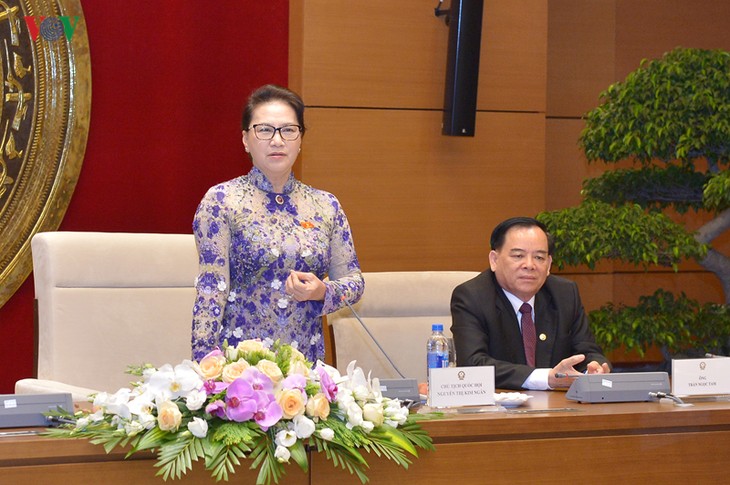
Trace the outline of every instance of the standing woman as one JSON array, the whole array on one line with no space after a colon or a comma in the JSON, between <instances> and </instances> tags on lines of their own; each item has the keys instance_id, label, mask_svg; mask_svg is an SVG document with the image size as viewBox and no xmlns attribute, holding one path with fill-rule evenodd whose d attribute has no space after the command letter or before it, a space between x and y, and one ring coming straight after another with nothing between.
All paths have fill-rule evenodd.
<instances>
[{"instance_id":1,"label":"standing woman","mask_svg":"<svg viewBox=\"0 0 730 485\"><path fill-rule=\"evenodd\" d=\"M212 187L203 198L195 214L193 226L199 257L199 273L195 283L197 294L193 310L192 339L193 358L198 360L225 341L234 346L241 340L267 338L293 344L311 361L324 358L324 344L322 334L322 316L361 298L364 285L347 218L335 196L302 183L293 177L292 167L298 156L305 130L303 100L295 93L279 86L265 85L252 93L244 110L242 124L242 142L254 165L247 174Z\"/></svg>"}]
</instances>

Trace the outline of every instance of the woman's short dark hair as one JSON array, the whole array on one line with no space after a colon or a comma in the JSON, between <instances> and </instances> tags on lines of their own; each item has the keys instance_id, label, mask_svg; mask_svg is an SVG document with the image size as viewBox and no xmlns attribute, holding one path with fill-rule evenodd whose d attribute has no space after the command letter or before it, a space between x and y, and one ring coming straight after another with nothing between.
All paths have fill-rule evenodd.
<instances>
[{"instance_id":1,"label":"woman's short dark hair","mask_svg":"<svg viewBox=\"0 0 730 485\"><path fill-rule=\"evenodd\" d=\"M522 227L524 228L537 227L545 233L548 241L548 254L552 256L554 249L554 240L548 231L546 226L536 219L528 217L513 217L502 222L496 226L492 232L490 239L490 245L492 250L499 250L504 244L507 232L514 227Z\"/></svg>"},{"instance_id":2,"label":"woman's short dark hair","mask_svg":"<svg viewBox=\"0 0 730 485\"><path fill-rule=\"evenodd\" d=\"M256 89L249 97L243 111L242 122L242 130L249 130L253 112L259 105L274 101L280 101L289 105L295 112L303 136L305 130L304 117L304 103L300 96L294 92L286 88L272 84L267 84Z\"/></svg>"}]
</instances>

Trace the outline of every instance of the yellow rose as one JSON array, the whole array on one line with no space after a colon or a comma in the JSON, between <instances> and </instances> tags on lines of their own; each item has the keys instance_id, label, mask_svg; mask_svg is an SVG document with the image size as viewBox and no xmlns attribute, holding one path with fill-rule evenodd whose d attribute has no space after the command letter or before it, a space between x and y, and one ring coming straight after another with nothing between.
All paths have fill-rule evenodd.
<instances>
[{"instance_id":1,"label":"yellow rose","mask_svg":"<svg viewBox=\"0 0 730 485\"><path fill-rule=\"evenodd\" d=\"M215 379L221 376L223 368L226 363L226 357L222 354L209 354L201 360L199 367L204 378L207 379Z\"/></svg>"},{"instance_id":2,"label":"yellow rose","mask_svg":"<svg viewBox=\"0 0 730 485\"><path fill-rule=\"evenodd\" d=\"M257 363L256 368L270 378L274 384L278 383L283 379L283 375L281 370L275 362L266 359L262 359Z\"/></svg>"},{"instance_id":3,"label":"yellow rose","mask_svg":"<svg viewBox=\"0 0 730 485\"><path fill-rule=\"evenodd\" d=\"M169 431L176 432L181 423L182 415L177 405L171 401L166 401L158 406L158 414L157 419L159 428L164 431Z\"/></svg>"},{"instance_id":4,"label":"yellow rose","mask_svg":"<svg viewBox=\"0 0 730 485\"><path fill-rule=\"evenodd\" d=\"M282 409L284 418L291 419L304 411L305 405L305 399L303 393L297 389L289 389L280 392L277 396L277 402Z\"/></svg>"},{"instance_id":5,"label":"yellow rose","mask_svg":"<svg viewBox=\"0 0 730 485\"><path fill-rule=\"evenodd\" d=\"M319 393L314 396L310 397L306 405L306 411L309 417L313 418L317 418L326 419L330 412L330 406L329 402L326 397L323 393Z\"/></svg>"},{"instance_id":6,"label":"yellow rose","mask_svg":"<svg viewBox=\"0 0 730 485\"><path fill-rule=\"evenodd\" d=\"M249 363L242 359L227 365L223 368L222 373L222 381L228 383L232 382L239 377L240 377L244 370L250 367Z\"/></svg>"},{"instance_id":7,"label":"yellow rose","mask_svg":"<svg viewBox=\"0 0 730 485\"><path fill-rule=\"evenodd\" d=\"M236 349L241 352L248 352L261 351L265 350L262 341L258 340L245 340L238 343Z\"/></svg>"}]
</instances>

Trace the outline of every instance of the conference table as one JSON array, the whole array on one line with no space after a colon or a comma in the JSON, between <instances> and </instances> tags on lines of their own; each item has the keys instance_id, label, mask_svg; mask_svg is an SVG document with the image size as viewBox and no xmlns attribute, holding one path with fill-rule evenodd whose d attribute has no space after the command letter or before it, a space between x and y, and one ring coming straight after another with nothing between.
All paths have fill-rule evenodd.
<instances>
[{"instance_id":1,"label":"conference table","mask_svg":"<svg viewBox=\"0 0 730 485\"><path fill-rule=\"evenodd\" d=\"M727 483L730 476L730 402L725 398L694 398L690 407L681 407L670 401L587 404L568 401L564 392L528 392L532 397L525 405L511 409L492 406L465 410L447 410L442 418L424 422L423 426L433 439L437 451L420 453L406 471L386 459L366 454L370 467L367 473L371 484L420 484L551 483L642 483L659 480L663 483ZM161 484L163 479L155 476L155 456L149 452L126 458L123 449L106 454L102 447L83 440L56 439L36 435L0 436L0 483L69 484L83 483L126 484ZM282 484L360 484L359 479L329 462L324 455L313 451L310 456L310 471L304 474L294 462L288 468ZM181 479L166 483L215 483L199 462ZM228 479L232 483L255 483L256 472L242 466Z\"/></svg>"}]
</instances>

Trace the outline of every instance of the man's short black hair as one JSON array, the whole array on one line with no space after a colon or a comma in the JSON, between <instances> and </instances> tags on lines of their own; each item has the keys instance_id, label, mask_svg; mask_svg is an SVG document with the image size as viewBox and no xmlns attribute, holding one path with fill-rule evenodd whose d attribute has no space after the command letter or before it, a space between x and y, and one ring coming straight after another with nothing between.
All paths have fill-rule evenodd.
<instances>
[{"instance_id":1,"label":"man's short black hair","mask_svg":"<svg viewBox=\"0 0 730 485\"><path fill-rule=\"evenodd\" d=\"M528 217L513 217L502 222L496 226L492 232L490 239L490 245L492 250L499 250L504 244L507 232L514 227L521 227L525 228L536 227L540 229L546 234L548 242L548 254L552 256L554 248L554 242L552 237L548 231L546 226L536 219Z\"/></svg>"}]
</instances>

